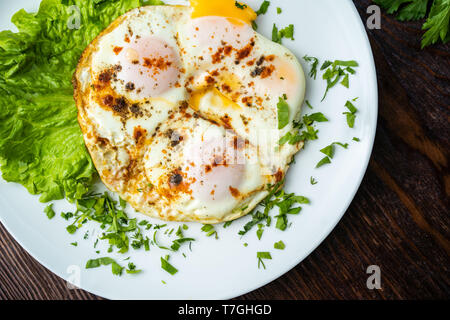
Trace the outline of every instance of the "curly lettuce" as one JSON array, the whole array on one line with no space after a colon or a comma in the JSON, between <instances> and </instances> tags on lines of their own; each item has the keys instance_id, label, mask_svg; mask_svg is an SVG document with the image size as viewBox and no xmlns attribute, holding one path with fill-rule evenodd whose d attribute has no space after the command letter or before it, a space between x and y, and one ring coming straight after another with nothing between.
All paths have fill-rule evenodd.
<instances>
[{"instance_id":1,"label":"curly lettuce","mask_svg":"<svg viewBox=\"0 0 450 320\"><path fill-rule=\"evenodd\" d=\"M0 168L3 178L7 181L21 183L31 194L41 194L40 201L45 202L65 198L71 200L79 198L88 191L96 175L96 170L85 147L81 131L77 121L77 111L73 98L71 79L82 51L96 36L118 16L135 7L152 4L163 4L158 0L43 0L37 13L28 13L22 9L11 18L20 32L0 31Z\"/></svg>"}]
</instances>

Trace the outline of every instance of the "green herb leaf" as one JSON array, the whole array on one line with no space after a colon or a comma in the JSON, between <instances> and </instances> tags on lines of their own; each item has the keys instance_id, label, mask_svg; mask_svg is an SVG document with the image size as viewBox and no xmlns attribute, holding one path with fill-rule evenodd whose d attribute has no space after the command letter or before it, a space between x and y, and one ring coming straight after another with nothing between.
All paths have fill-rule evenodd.
<instances>
[{"instance_id":1,"label":"green herb leaf","mask_svg":"<svg viewBox=\"0 0 450 320\"><path fill-rule=\"evenodd\" d=\"M178 269L177 269L173 266L165 259L162 256L161 258L161 268L169 273L169 274L173 275L177 273L178 271Z\"/></svg>"},{"instance_id":2,"label":"green herb leaf","mask_svg":"<svg viewBox=\"0 0 450 320\"><path fill-rule=\"evenodd\" d=\"M316 168L318 168L326 164L332 163L331 162L331 161L329 157L327 157L329 156L325 157L317 163Z\"/></svg>"},{"instance_id":3,"label":"green herb leaf","mask_svg":"<svg viewBox=\"0 0 450 320\"><path fill-rule=\"evenodd\" d=\"M44 210L44 211L46 214L48 218L48 219L52 219L55 215L55 213L52 207L54 205L52 204L48 205Z\"/></svg>"},{"instance_id":4,"label":"green herb leaf","mask_svg":"<svg viewBox=\"0 0 450 320\"><path fill-rule=\"evenodd\" d=\"M263 2L260 7L256 12L256 13L258 16L266 13L270 5L270 1L266 1L267 0L263 1Z\"/></svg>"},{"instance_id":5,"label":"green herb leaf","mask_svg":"<svg viewBox=\"0 0 450 320\"><path fill-rule=\"evenodd\" d=\"M119 265L114 259L107 257L101 257L103 258L92 259L87 261L86 266L85 268L88 269L92 268L96 268L102 265L106 266L107 265L111 265L112 267L112 273L115 275L121 275L124 268Z\"/></svg>"},{"instance_id":6,"label":"green herb leaf","mask_svg":"<svg viewBox=\"0 0 450 320\"><path fill-rule=\"evenodd\" d=\"M246 4L242 4L237 1L236 0L235 5L236 7L243 10L243 9L247 8L247 5Z\"/></svg>"},{"instance_id":7,"label":"green herb leaf","mask_svg":"<svg viewBox=\"0 0 450 320\"><path fill-rule=\"evenodd\" d=\"M75 225L68 225L70 226L66 227L66 229L70 234L74 234L76 232L77 228Z\"/></svg>"},{"instance_id":8,"label":"green herb leaf","mask_svg":"<svg viewBox=\"0 0 450 320\"><path fill-rule=\"evenodd\" d=\"M279 240L281 241L279 241L275 243L274 242L274 247L275 249L284 250L285 248L285 243L284 245L283 241Z\"/></svg>"},{"instance_id":9,"label":"green herb leaf","mask_svg":"<svg viewBox=\"0 0 450 320\"><path fill-rule=\"evenodd\" d=\"M330 158L333 158L334 154L334 147L331 143L331 145L327 146L319 151L326 155Z\"/></svg>"},{"instance_id":10,"label":"green herb leaf","mask_svg":"<svg viewBox=\"0 0 450 320\"><path fill-rule=\"evenodd\" d=\"M285 127L289 122L289 106L285 100L286 99L284 99L280 97L277 105L278 117L278 129L281 129Z\"/></svg>"},{"instance_id":11,"label":"green herb leaf","mask_svg":"<svg viewBox=\"0 0 450 320\"><path fill-rule=\"evenodd\" d=\"M309 73L309 76L312 78L316 79L317 71L317 69L319 62L318 58L305 55L303 58L306 62L311 63L311 69Z\"/></svg>"},{"instance_id":12,"label":"green herb leaf","mask_svg":"<svg viewBox=\"0 0 450 320\"><path fill-rule=\"evenodd\" d=\"M272 259L270 252L257 252L257 258L266 259Z\"/></svg>"},{"instance_id":13,"label":"green herb leaf","mask_svg":"<svg viewBox=\"0 0 450 320\"><path fill-rule=\"evenodd\" d=\"M281 44L281 39L278 28L275 23L274 25L273 23L272 34L272 40L273 42Z\"/></svg>"}]
</instances>

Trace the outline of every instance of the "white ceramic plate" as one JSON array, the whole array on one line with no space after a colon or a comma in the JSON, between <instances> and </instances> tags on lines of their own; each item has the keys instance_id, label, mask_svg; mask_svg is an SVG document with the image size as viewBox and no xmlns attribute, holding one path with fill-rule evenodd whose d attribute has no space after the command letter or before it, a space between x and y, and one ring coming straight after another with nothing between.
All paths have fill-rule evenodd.
<instances>
[{"instance_id":1,"label":"white ceramic plate","mask_svg":"<svg viewBox=\"0 0 450 320\"><path fill-rule=\"evenodd\" d=\"M77 283L81 288L98 295L113 299L226 299L241 295L263 286L284 274L299 263L313 251L333 229L347 209L359 186L366 170L374 140L377 118L377 90L376 73L371 50L363 24L351 0L272 0L268 13L258 19L259 31L270 38L273 22L280 26L295 25L295 41L284 40L283 44L288 47L300 58L306 54L325 59L357 60L360 65L350 82L350 90L340 86L331 89L325 102L319 103L325 89L324 80L307 78L307 98L315 108L313 112L322 111L331 121L319 124L319 140L308 143L305 150L299 153L287 176L286 190L310 197L312 204L304 207L300 215L288 217L293 225L283 232L273 227L266 229L262 238L258 241L254 229L241 239L237 233L250 217L238 220L226 229L218 225L219 240L205 237L200 231L201 224L190 223L185 235L196 238L191 251L184 245L177 254L171 254L170 262L180 270L174 277L160 268L160 258L168 252L152 246L150 252L130 250L131 261L144 270L141 274L118 277L111 274L109 267L87 270L83 268L88 259L98 257L93 246L99 227L93 224L83 227L91 233L89 239L83 240L84 231L79 231L74 235L70 235L65 231L66 222L58 216L49 221L43 212L45 205L39 202L37 196L32 196L21 186L0 181L0 220L17 241L38 261L60 277ZM0 6L0 29L15 29L9 22L13 13L22 8L32 12L38 8L39 0L1 1ZM315 165L323 156L318 150L335 141L350 143L348 151L338 147L332 163L315 170ZM356 105L359 110L354 129L348 128L343 113L345 101L359 96ZM274 259L266 261L266 269L258 269L256 251L270 251ZM69 210L71 206L62 200L54 204L56 209ZM286 250L276 250L272 245L281 239L286 245ZM263 0L245 1L257 10ZM128 256L113 256L125 266L128 261L121 261ZM314 186L309 183L311 175L319 182ZM282 14L276 15L276 6L283 8ZM310 67L301 59L306 74ZM105 246L100 248L103 256L107 256ZM351 141L354 136L360 138L362 142ZM79 242L77 248L69 244L75 241ZM304 112L312 113L305 107ZM179 223L169 223L175 227ZM181 256L182 251L188 258ZM172 3L181 1L166 1Z\"/></svg>"}]
</instances>

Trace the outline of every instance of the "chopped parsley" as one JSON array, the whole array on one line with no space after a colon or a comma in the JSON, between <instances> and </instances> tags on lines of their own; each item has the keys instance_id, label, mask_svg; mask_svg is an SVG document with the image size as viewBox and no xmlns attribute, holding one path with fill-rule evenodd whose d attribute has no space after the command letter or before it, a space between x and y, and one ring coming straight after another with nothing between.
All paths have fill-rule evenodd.
<instances>
[{"instance_id":1,"label":"chopped parsley","mask_svg":"<svg viewBox=\"0 0 450 320\"><path fill-rule=\"evenodd\" d=\"M331 159L333 159L335 151L335 145L338 145L346 149L348 148L348 144L346 143L335 142L327 146L320 150L320 152L326 155L326 156L317 163L316 168L318 168L326 164L327 164L331 163Z\"/></svg>"},{"instance_id":2,"label":"chopped parsley","mask_svg":"<svg viewBox=\"0 0 450 320\"><path fill-rule=\"evenodd\" d=\"M288 215L299 214L302 208L300 206L294 207L295 205L300 204L308 204L311 202L305 197L301 196L297 196L293 193L288 194L281 190L275 194L275 199L271 202L279 208L279 214L275 216L276 220L276 228L277 228L283 231L288 227Z\"/></svg>"},{"instance_id":3,"label":"chopped parsley","mask_svg":"<svg viewBox=\"0 0 450 320\"><path fill-rule=\"evenodd\" d=\"M317 184L318 183L315 179L315 178L311 176L310 179L310 184L313 185Z\"/></svg>"},{"instance_id":4,"label":"chopped parsley","mask_svg":"<svg viewBox=\"0 0 450 320\"><path fill-rule=\"evenodd\" d=\"M264 228L264 225L260 223L259 225L258 223L258 228L256 232L258 239L259 240L260 240L264 231L263 226Z\"/></svg>"},{"instance_id":5,"label":"chopped parsley","mask_svg":"<svg viewBox=\"0 0 450 320\"><path fill-rule=\"evenodd\" d=\"M259 269L261 264L265 270L266 267L263 261L263 259L272 259L270 252L257 252L258 266Z\"/></svg>"},{"instance_id":6,"label":"chopped parsley","mask_svg":"<svg viewBox=\"0 0 450 320\"><path fill-rule=\"evenodd\" d=\"M285 248L285 243L284 245L283 241L279 240L281 241L279 241L275 243L274 242L274 247L275 249L284 250Z\"/></svg>"},{"instance_id":7,"label":"chopped parsley","mask_svg":"<svg viewBox=\"0 0 450 320\"><path fill-rule=\"evenodd\" d=\"M76 247L77 245L78 247L78 243L76 242L72 242L74 243L70 243L71 245Z\"/></svg>"},{"instance_id":8,"label":"chopped parsley","mask_svg":"<svg viewBox=\"0 0 450 320\"><path fill-rule=\"evenodd\" d=\"M355 121L356 117L357 109L352 103L351 101L347 101L345 105L349 111L349 112L342 113L346 115L347 123L350 128L353 128L354 126ZM352 100L355 101L355 100L356 99Z\"/></svg>"},{"instance_id":9,"label":"chopped parsley","mask_svg":"<svg viewBox=\"0 0 450 320\"><path fill-rule=\"evenodd\" d=\"M327 60L322 64L321 70L325 70L322 77L327 83L326 91L321 101L322 101L326 98L328 91L340 82L344 86L349 89L349 74L354 74L355 72L353 68L360 66L357 62L353 60L348 61L336 60L333 62Z\"/></svg>"},{"instance_id":10,"label":"chopped parsley","mask_svg":"<svg viewBox=\"0 0 450 320\"><path fill-rule=\"evenodd\" d=\"M137 274L141 272L143 270L136 269L136 265L135 267L134 263L130 262L128 264L128 269L126 269L126 273L129 274Z\"/></svg>"},{"instance_id":11,"label":"chopped parsley","mask_svg":"<svg viewBox=\"0 0 450 320\"><path fill-rule=\"evenodd\" d=\"M235 5L236 7L243 10L243 9L247 8L247 5L246 4L242 4L237 1L236 0Z\"/></svg>"},{"instance_id":12,"label":"chopped parsley","mask_svg":"<svg viewBox=\"0 0 450 320\"><path fill-rule=\"evenodd\" d=\"M356 137L352 137L354 138L351 140L358 142L360 142L360 139Z\"/></svg>"},{"instance_id":13,"label":"chopped parsley","mask_svg":"<svg viewBox=\"0 0 450 320\"><path fill-rule=\"evenodd\" d=\"M294 128L298 129L298 131L293 133L291 132L286 133L283 137L281 137L278 143L280 145L287 143L293 145L301 141L305 142L308 140L317 140L318 138L317 133L319 132L313 126L314 122L327 122L328 120L324 114L320 112L319 112L308 115L304 115L301 121L294 121Z\"/></svg>"},{"instance_id":14,"label":"chopped parsley","mask_svg":"<svg viewBox=\"0 0 450 320\"><path fill-rule=\"evenodd\" d=\"M327 156L326 156L317 163L316 168L318 168L326 164L332 163L331 162L331 161L329 157Z\"/></svg>"},{"instance_id":15,"label":"chopped parsley","mask_svg":"<svg viewBox=\"0 0 450 320\"><path fill-rule=\"evenodd\" d=\"M55 213L52 207L53 207L53 204L49 204L44 210L44 214L45 212L46 214L48 218L48 219L52 219L55 215Z\"/></svg>"},{"instance_id":16,"label":"chopped parsley","mask_svg":"<svg viewBox=\"0 0 450 320\"><path fill-rule=\"evenodd\" d=\"M256 12L257 16L262 15L266 13L270 5L270 1L266 1L267 0L263 1L263 2L260 7Z\"/></svg>"},{"instance_id":17,"label":"chopped parsley","mask_svg":"<svg viewBox=\"0 0 450 320\"><path fill-rule=\"evenodd\" d=\"M309 76L315 80L317 75L317 70L319 62L319 59L315 57L310 57L312 56L305 55L303 58L305 61L311 64L311 69L309 73Z\"/></svg>"},{"instance_id":18,"label":"chopped parsley","mask_svg":"<svg viewBox=\"0 0 450 320\"><path fill-rule=\"evenodd\" d=\"M283 38L294 40L294 26L295 25L291 24L289 26L279 30L275 23L274 25L273 23L272 36L272 41L281 44Z\"/></svg>"},{"instance_id":19,"label":"chopped parsley","mask_svg":"<svg viewBox=\"0 0 450 320\"><path fill-rule=\"evenodd\" d=\"M225 228L229 227L232 223L234 221L228 221L224 223L223 228Z\"/></svg>"},{"instance_id":20,"label":"chopped parsley","mask_svg":"<svg viewBox=\"0 0 450 320\"><path fill-rule=\"evenodd\" d=\"M85 268L87 269L100 267L101 265L108 266L106 265L111 265L113 275L122 275L122 272L124 268L125 267L121 267L114 259L107 257L101 257L103 258L92 259L88 260Z\"/></svg>"},{"instance_id":21,"label":"chopped parsley","mask_svg":"<svg viewBox=\"0 0 450 320\"><path fill-rule=\"evenodd\" d=\"M213 235L215 235L215 238L218 239L218 235L217 232L212 225L208 224L204 224L202 228L201 227L201 231L205 232L207 237L209 237Z\"/></svg>"},{"instance_id":22,"label":"chopped parsley","mask_svg":"<svg viewBox=\"0 0 450 320\"><path fill-rule=\"evenodd\" d=\"M277 14L281 14L282 13L282 9L279 7L277 7Z\"/></svg>"},{"instance_id":23,"label":"chopped parsley","mask_svg":"<svg viewBox=\"0 0 450 320\"><path fill-rule=\"evenodd\" d=\"M66 229L68 232L68 233L73 234L76 232L77 228L76 226L72 224L72 225L67 226Z\"/></svg>"},{"instance_id":24,"label":"chopped parsley","mask_svg":"<svg viewBox=\"0 0 450 320\"><path fill-rule=\"evenodd\" d=\"M174 251L178 251L182 243L195 241L195 239L191 238L180 238L175 240L174 239L172 246L171 244L171 249Z\"/></svg>"},{"instance_id":25,"label":"chopped parsley","mask_svg":"<svg viewBox=\"0 0 450 320\"><path fill-rule=\"evenodd\" d=\"M168 262L168 257L167 255L166 259L162 257L161 258L161 268L167 272L172 275L176 274L178 271L178 269L177 269Z\"/></svg>"},{"instance_id":26,"label":"chopped parsley","mask_svg":"<svg viewBox=\"0 0 450 320\"><path fill-rule=\"evenodd\" d=\"M289 122L289 106L284 98L280 97L277 105L278 119L278 129L281 129L285 127Z\"/></svg>"}]
</instances>

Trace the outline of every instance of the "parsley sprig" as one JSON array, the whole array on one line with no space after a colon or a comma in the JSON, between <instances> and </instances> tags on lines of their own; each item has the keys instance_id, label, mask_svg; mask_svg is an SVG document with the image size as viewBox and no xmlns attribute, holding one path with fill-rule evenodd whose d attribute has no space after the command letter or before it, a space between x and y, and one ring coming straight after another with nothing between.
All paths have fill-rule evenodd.
<instances>
[{"instance_id":1,"label":"parsley sprig","mask_svg":"<svg viewBox=\"0 0 450 320\"><path fill-rule=\"evenodd\" d=\"M405 21L418 20L427 17L426 21L423 25L422 29L427 30L423 35L421 44L422 48L438 42L439 40L445 43L450 41L449 23L450 19L450 0L380 0L374 0L375 3L386 9L389 14L397 14L396 18L401 21ZM432 1L432 6L428 12L428 4Z\"/></svg>"}]
</instances>

